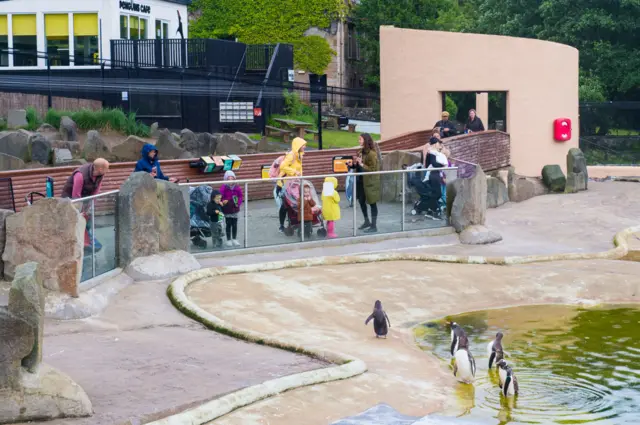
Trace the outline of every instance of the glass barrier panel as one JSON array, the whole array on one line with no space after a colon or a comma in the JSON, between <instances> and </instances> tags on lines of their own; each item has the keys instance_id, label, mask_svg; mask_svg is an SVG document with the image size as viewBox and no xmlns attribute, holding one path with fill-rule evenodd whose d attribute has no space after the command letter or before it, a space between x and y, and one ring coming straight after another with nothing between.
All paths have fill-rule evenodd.
<instances>
[{"instance_id":1,"label":"glass barrier panel","mask_svg":"<svg viewBox=\"0 0 640 425\"><path fill-rule=\"evenodd\" d=\"M397 182L401 182L401 174L382 175L378 174L356 176L355 183L355 197L354 201L356 232L358 236L397 232L402 231L402 210L401 197Z\"/></svg>"},{"instance_id":2,"label":"glass barrier panel","mask_svg":"<svg viewBox=\"0 0 640 425\"><path fill-rule=\"evenodd\" d=\"M233 196L229 196L226 192L228 188L230 193L234 192L232 185L226 185L224 192L228 202L223 199L223 182L189 186L190 234L190 240L189 245L191 253L209 252L235 248L239 246L233 243L233 237L227 240L226 235L225 208L228 213L228 222L232 221L233 217L240 214L230 207L234 202ZM214 192L219 196L215 199L211 199ZM240 207L241 198L235 200ZM213 215L208 214L213 211Z\"/></svg>"},{"instance_id":3,"label":"glass barrier panel","mask_svg":"<svg viewBox=\"0 0 640 425\"><path fill-rule=\"evenodd\" d=\"M85 201L81 201L81 211L86 220L86 226L84 236L84 253L81 280L83 282L117 268L117 256L115 223L116 217L115 210L116 206L117 194L111 194Z\"/></svg>"},{"instance_id":4,"label":"glass barrier panel","mask_svg":"<svg viewBox=\"0 0 640 425\"><path fill-rule=\"evenodd\" d=\"M439 171L420 169L405 174L405 180L404 184L405 192L405 231L410 231L444 227L448 226L446 207L446 184L451 183L456 177L456 170Z\"/></svg>"}]
</instances>

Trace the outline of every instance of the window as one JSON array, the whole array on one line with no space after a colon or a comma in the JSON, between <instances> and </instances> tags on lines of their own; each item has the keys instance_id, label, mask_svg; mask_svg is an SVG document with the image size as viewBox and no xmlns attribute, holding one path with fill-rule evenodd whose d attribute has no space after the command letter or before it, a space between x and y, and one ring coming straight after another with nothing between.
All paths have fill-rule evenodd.
<instances>
[{"instance_id":1,"label":"window","mask_svg":"<svg viewBox=\"0 0 640 425\"><path fill-rule=\"evenodd\" d=\"M74 57L75 65L81 66L84 65L94 65L98 63L99 57L98 34L98 18L97 14L74 14Z\"/></svg>"},{"instance_id":2,"label":"window","mask_svg":"<svg viewBox=\"0 0 640 425\"><path fill-rule=\"evenodd\" d=\"M51 66L66 66L70 65L69 27L68 22L68 14L46 14L45 19L46 49Z\"/></svg>"},{"instance_id":3,"label":"window","mask_svg":"<svg viewBox=\"0 0 640 425\"><path fill-rule=\"evenodd\" d=\"M125 15L121 15L120 18L120 38L123 39L128 39L129 29L128 31L129 25L129 17Z\"/></svg>"},{"instance_id":4,"label":"window","mask_svg":"<svg viewBox=\"0 0 640 425\"><path fill-rule=\"evenodd\" d=\"M121 15L121 38L126 39L130 39L134 40L139 39L147 39L148 20L134 16Z\"/></svg>"},{"instance_id":5,"label":"window","mask_svg":"<svg viewBox=\"0 0 640 425\"><path fill-rule=\"evenodd\" d=\"M13 15L12 20L13 32L12 30L14 54L14 66L37 66L37 48L36 15Z\"/></svg>"},{"instance_id":6,"label":"window","mask_svg":"<svg viewBox=\"0 0 640 425\"><path fill-rule=\"evenodd\" d=\"M156 39L166 39L170 38L168 33L169 31L168 27L170 25L166 22L158 20L156 20Z\"/></svg>"},{"instance_id":7,"label":"window","mask_svg":"<svg viewBox=\"0 0 640 425\"><path fill-rule=\"evenodd\" d=\"M219 112L220 122L235 122L254 123L254 112L253 108L254 106L252 102L220 102L220 114Z\"/></svg>"},{"instance_id":8,"label":"window","mask_svg":"<svg viewBox=\"0 0 640 425\"><path fill-rule=\"evenodd\" d=\"M6 15L0 15L0 67L6 67L9 65L8 44L8 19Z\"/></svg>"}]
</instances>

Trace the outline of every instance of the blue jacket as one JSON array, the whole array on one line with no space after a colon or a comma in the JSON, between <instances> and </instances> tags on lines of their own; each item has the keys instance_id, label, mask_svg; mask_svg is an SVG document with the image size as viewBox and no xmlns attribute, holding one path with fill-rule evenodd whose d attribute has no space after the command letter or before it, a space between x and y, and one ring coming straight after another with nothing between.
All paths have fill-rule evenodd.
<instances>
[{"instance_id":1,"label":"blue jacket","mask_svg":"<svg viewBox=\"0 0 640 425\"><path fill-rule=\"evenodd\" d=\"M156 179L169 180L169 177L165 176L161 171L160 164L158 158L158 149L154 145L150 144L145 144L142 150L141 154L141 158L136 164L134 172L138 172L142 171L150 173L152 172L152 168L155 167L157 171ZM156 155L153 160L148 156L152 151L156 151Z\"/></svg>"}]
</instances>

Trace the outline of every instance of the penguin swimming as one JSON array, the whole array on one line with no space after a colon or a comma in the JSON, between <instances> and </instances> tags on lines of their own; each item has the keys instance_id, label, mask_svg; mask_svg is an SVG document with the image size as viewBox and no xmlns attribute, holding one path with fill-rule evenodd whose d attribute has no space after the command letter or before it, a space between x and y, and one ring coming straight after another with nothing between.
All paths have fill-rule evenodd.
<instances>
[{"instance_id":1,"label":"penguin swimming","mask_svg":"<svg viewBox=\"0 0 640 425\"><path fill-rule=\"evenodd\" d=\"M495 361L496 367L499 361L504 358L504 351L502 345L503 332L498 332L494 340L489 343L487 347L487 354L489 358L489 369L491 369Z\"/></svg>"},{"instance_id":2,"label":"penguin swimming","mask_svg":"<svg viewBox=\"0 0 640 425\"><path fill-rule=\"evenodd\" d=\"M518 395L519 391L519 387L517 379L511 367L507 363L504 359L500 359L497 363L499 374L500 386L502 394L507 397L510 396Z\"/></svg>"},{"instance_id":3,"label":"penguin swimming","mask_svg":"<svg viewBox=\"0 0 640 425\"><path fill-rule=\"evenodd\" d=\"M472 383L474 379L476 371L476 363L469 349L469 343L465 331L458 324L454 322L451 324L452 332L452 341L451 350L455 360L454 369L454 376L460 381L464 383Z\"/></svg>"},{"instance_id":4,"label":"penguin swimming","mask_svg":"<svg viewBox=\"0 0 640 425\"><path fill-rule=\"evenodd\" d=\"M371 315L366 319L365 324L366 326L373 318L374 330L377 338L383 337L386 338L388 331L388 327L391 327L390 321L386 313L382 308L381 300L377 300L374 305L374 309Z\"/></svg>"}]
</instances>

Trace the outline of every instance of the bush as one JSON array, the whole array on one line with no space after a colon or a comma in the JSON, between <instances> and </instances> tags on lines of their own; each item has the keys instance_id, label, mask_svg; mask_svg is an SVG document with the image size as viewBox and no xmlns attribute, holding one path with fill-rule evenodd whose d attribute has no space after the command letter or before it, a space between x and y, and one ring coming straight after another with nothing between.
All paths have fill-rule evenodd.
<instances>
[{"instance_id":1,"label":"bush","mask_svg":"<svg viewBox=\"0 0 640 425\"><path fill-rule=\"evenodd\" d=\"M454 100L448 95L446 95L445 98L445 111L449 112L450 116L452 120L456 118L458 111L458 107Z\"/></svg>"},{"instance_id":2,"label":"bush","mask_svg":"<svg viewBox=\"0 0 640 425\"><path fill-rule=\"evenodd\" d=\"M36 109L32 107L27 107L26 110L26 116L28 125L27 126L27 130L32 131L34 131L38 129L42 123L38 116Z\"/></svg>"},{"instance_id":3,"label":"bush","mask_svg":"<svg viewBox=\"0 0 640 425\"><path fill-rule=\"evenodd\" d=\"M86 109L73 112L50 109L45 118L45 122L59 129L62 116L69 116L77 125L79 129L86 130L111 130L123 133L127 135L133 135L143 137L149 137L150 133L149 127L144 124L137 121L135 113L126 114L120 109L103 109L95 111Z\"/></svg>"}]
</instances>

